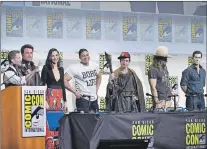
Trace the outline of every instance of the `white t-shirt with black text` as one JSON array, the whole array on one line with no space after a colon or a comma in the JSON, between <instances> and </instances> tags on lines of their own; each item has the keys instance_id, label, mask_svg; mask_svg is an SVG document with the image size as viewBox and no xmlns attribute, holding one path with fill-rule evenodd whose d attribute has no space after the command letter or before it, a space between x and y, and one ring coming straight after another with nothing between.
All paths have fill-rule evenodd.
<instances>
[{"instance_id":1,"label":"white t-shirt with black text","mask_svg":"<svg viewBox=\"0 0 207 149\"><path fill-rule=\"evenodd\" d=\"M82 95L86 95L91 96L91 99L89 100L93 101L97 99L96 90L96 81L97 75L99 72L99 68L97 64L91 61L90 60L89 65L84 65L80 63L76 64L72 64L67 72L75 81L75 87L78 92Z\"/></svg>"}]
</instances>

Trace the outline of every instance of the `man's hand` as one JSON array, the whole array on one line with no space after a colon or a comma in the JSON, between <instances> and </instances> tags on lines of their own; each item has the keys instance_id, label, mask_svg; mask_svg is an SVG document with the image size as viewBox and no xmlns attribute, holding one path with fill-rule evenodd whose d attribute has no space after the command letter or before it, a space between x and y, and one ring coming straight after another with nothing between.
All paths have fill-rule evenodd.
<instances>
[{"instance_id":1,"label":"man's hand","mask_svg":"<svg viewBox=\"0 0 207 149\"><path fill-rule=\"evenodd\" d=\"M159 100L158 97L153 97L153 99L156 104L160 104L162 101L163 100Z\"/></svg>"},{"instance_id":2,"label":"man's hand","mask_svg":"<svg viewBox=\"0 0 207 149\"><path fill-rule=\"evenodd\" d=\"M35 72L39 72L40 71L38 66L37 68L36 66L35 71Z\"/></svg>"},{"instance_id":3,"label":"man's hand","mask_svg":"<svg viewBox=\"0 0 207 149\"><path fill-rule=\"evenodd\" d=\"M77 100L78 99L82 97L82 95L78 92L77 91L73 94L75 94Z\"/></svg>"},{"instance_id":4,"label":"man's hand","mask_svg":"<svg viewBox=\"0 0 207 149\"><path fill-rule=\"evenodd\" d=\"M115 79L117 78L115 76L113 72L109 77L109 82L111 82Z\"/></svg>"},{"instance_id":5,"label":"man's hand","mask_svg":"<svg viewBox=\"0 0 207 149\"><path fill-rule=\"evenodd\" d=\"M29 70L28 68L26 71L26 74L30 74L31 72L30 68Z\"/></svg>"},{"instance_id":6,"label":"man's hand","mask_svg":"<svg viewBox=\"0 0 207 149\"><path fill-rule=\"evenodd\" d=\"M68 111L67 102L64 102L64 113L67 113Z\"/></svg>"}]
</instances>

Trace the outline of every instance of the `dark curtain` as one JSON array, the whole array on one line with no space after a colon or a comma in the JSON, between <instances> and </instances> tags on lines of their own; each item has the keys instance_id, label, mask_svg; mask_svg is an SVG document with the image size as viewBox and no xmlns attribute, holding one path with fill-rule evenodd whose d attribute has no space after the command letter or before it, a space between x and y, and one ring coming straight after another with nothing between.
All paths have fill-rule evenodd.
<instances>
[{"instance_id":1,"label":"dark curtain","mask_svg":"<svg viewBox=\"0 0 207 149\"><path fill-rule=\"evenodd\" d=\"M134 12L145 12L152 13L156 13L156 2L130 2L131 7L131 11Z\"/></svg>"},{"instance_id":2,"label":"dark curtain","mask_svg":"<svg viewBox=\"0 0 207 149\"><path fill-rule=\"evenodd\" d=\"M159 13L174 14L184 14L184 11L183 2L130 2L131 7L131 11L134 12L141 12L156 13L156 5L157 5Z\"/></svg>"},{"instance_id":3,"label":"dark curtain","mask_svg":"<svg viewBox=\"0 0 207 149\"><path fill-rule=\"evenodd\" d=\"M183 2L157 2L157 6L158 6L159 13L175 14L184 14L184 9Z\"/></svg>"},{"instance_id":4,"label":"dark curtain","mask_svg":"<svg viewBox=\"0 0 207 149\"><path fill-rule=\"evenodd\" d=\"M198 6L196 10L193 14L194 15L203 16L207 16L207 5L200 5L202 6Z\"/></svg>"}]
</instances>

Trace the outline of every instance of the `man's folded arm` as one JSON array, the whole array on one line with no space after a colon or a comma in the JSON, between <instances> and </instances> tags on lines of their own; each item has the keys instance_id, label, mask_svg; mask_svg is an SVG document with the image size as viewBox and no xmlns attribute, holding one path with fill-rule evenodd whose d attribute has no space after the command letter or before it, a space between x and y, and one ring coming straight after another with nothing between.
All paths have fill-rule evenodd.
<instances>
[{"instance_id":1,"label":"man's folded arm","mask_svg":"<svg viewBox=\"0 0 207 149\"><path fill-rule=\"evenodd\" d=\"M9 82L16 85L24 85L26 83L26 79L25 76L19 77L21 76L17 76L13 71L9 71L5 72L5 75L7 79L6 79L3 81Z\"/></svg>"}]
</instances>

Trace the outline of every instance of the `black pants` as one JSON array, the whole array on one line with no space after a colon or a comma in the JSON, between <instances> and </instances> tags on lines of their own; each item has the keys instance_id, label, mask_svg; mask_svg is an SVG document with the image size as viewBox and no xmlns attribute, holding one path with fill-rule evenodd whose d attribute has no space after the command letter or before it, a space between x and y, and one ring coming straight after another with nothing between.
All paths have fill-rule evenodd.
<instances>
[{"instance_id":1,"label":"black pants","mask_svg":"<svg viewBox=\"0 0 207 149\"><path fill-rule=\"evenodd\" d=\"M90 101L83 98L78 98L80 99L76 99L76 103L77 111L83 111L87 113L91 111L96 112L97 112L99 108L98 109L98 104L97 100L93 101Z\"/></svg>"}]
</instances>

